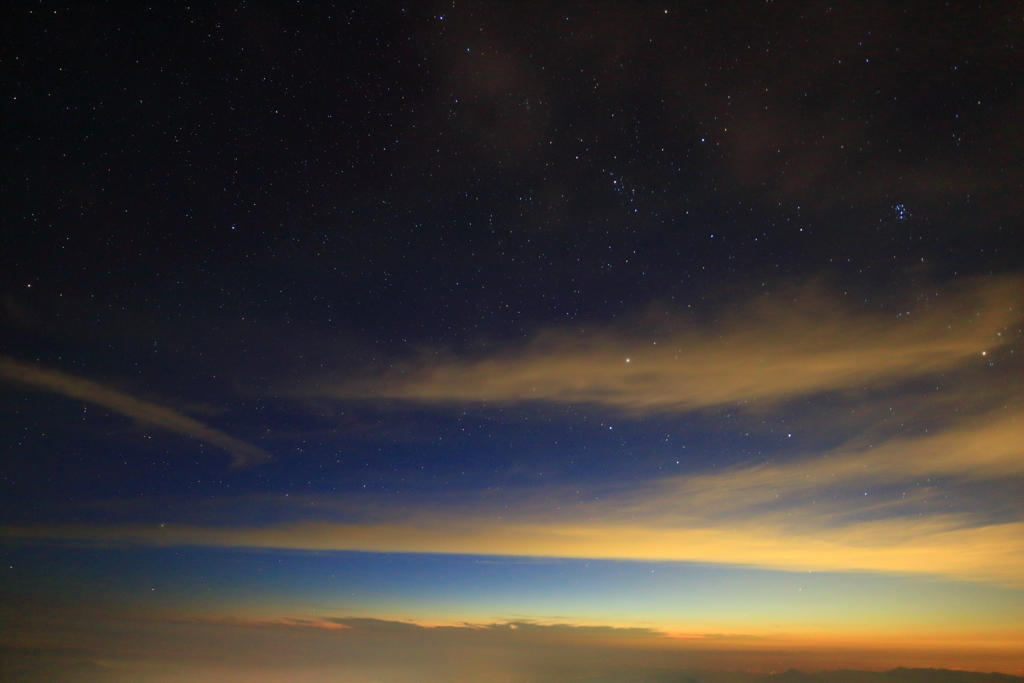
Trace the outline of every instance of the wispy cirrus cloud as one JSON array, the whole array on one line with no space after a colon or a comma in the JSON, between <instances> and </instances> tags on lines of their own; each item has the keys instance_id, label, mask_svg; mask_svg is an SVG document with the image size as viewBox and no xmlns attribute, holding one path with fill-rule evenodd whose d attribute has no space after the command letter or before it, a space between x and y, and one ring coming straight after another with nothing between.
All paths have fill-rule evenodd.
<instances>
[{"instance_id":1,"label":"wispy cirrus cloud","mask_svg":"<svg viewBox=\"0 0 1024 683\"><path fill-rule=\"evenodd\" d=\"M272 455L257 446L236 438L167 407L143 400L92 381L56 370L42 367L7 357L0 357L0 378L16 381L39 390L47 391L101 406L144 424L155 426L195 438L222 449L231 455L233 467L241 467L269 461Z\"/></svg>"},{"instance_id":2,"label":"wispy cirrus cloud","mask_svg":"<svg viewBox=\"0 0 1024 683\"><path fill-rule=\"evenodd\" d=\"M1021 318L1022 281L1018 278L990 278L947 290L920 302L915 310L875 315L856 313L837 298L806 290L786 299L761 297L721 324L646 337L611 329L583 332L568 328L542 330L527 347L473 358L428 353L385 373L310 389L302 393L353 399L385 398L428 404L509 404L533 401L604 405L633 415L692 410L741 401L767 403L807 394L846 388L882 385L953 368L1007 340L999 334Z\"/></svg>"},{"instance_id":3,"label":"wispy cirrus cloud","mask_svg":"<svg viewBox=\"0 0 1024 683\"><path fill-rule=\"evenodd\" d=\"M934 433L913 437L896 437L869 442L860 440L817 455L779 463L760 463L708 473L661 479L641 492L631 494L636 501L618 500L619 514L638 514L647 519L690 517L714 518L719 515L733 519L751 515L766 504L789 505L815 494L822 499L813 519L819 525L831 514L845 514L852 509L865 508L864 501L855 501L855 505L830 499L833 493L910 484L933 478L943 478L949 484L1009 481L1024 475L1024 411L1005 409L996 414L954 425ZM893 503L883 496L879 504ZM914 502L902 496L897 502ZM804 517L798 516L795 522L804 523Z\"/></svg>"}]
</instances>

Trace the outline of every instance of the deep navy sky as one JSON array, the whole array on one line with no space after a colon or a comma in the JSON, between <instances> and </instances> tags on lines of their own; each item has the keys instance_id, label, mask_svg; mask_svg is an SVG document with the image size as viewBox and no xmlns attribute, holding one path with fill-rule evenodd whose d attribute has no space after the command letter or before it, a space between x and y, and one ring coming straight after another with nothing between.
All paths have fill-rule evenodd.
<instances>
[{"instance_id":1,"label":"deep navy sky","mask_svg":"<svg viewBox=\"0 0 1024 683\"><path fill-rule=\"evenodd\" d=\"M273 464L230 472L218 448L159 430L137 430L125 417L76 400L10 384L3 393L3 519L13 521L118 517L117 512L66 506L72 502L154 498L131 514L146 520L170 513L162 496L193 498L254 493L374 492L428 497L530 487L542 483L606 485L832 447L865 427L850 418L828 430L801 430L801 419L849 412L844 395L797 403L753 420L722 410L629 419L600 406L530 405L437 411L393 403L295 398L295 386L383 369L428 347L471 356L521 343L548 326L657 325L658 314L711 324L746 296L814 281L863 301L865 309L895 311L909 295L957 277L1017 272L1022 252L1021 5L753 2L679 6L454 4L203 3L199 5L17 2L2 10L2 91L3 355L98 382L182 412L272 453Z\"/></svg>"}]
</instances>

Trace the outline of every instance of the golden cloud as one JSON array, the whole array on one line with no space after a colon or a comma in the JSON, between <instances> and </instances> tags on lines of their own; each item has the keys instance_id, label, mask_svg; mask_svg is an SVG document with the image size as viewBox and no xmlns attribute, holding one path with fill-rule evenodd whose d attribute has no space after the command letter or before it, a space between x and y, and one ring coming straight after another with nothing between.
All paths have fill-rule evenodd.
<instances>
[{"instance_id":1,"label":"golden cloud","mask_svg":"<svg viewBox=\"0 0 1024 683\"><path fill-rule=\"evenodd\" d=\"M632 500L618 500L615 504L620 514L640 515L647 519L712 518L720 515L734 517L750 514L750 510L767 503L792 501L815 492L846 491L853 487L871 487L910 483L933 477L945 477L958 482L1008 479L1024 475L1024 412L1017 410L955 426L927 436L911 438L894 438L877 443L850 444L818 456L785 463L758 464L707 474L665 478L643 491L632 494ZM813 516L819 524L831 513L848 511L849 505L823 500ZM882 500L880 505L904 502ZM868 506L857 504L862 510Z\"/></svg>"},{"instance_id":2,"label":"golden cloud","mask_svg":"<svg viewBox=\"0 0 1024 683\"><path fill-rule=\"evenodd\" d=\"M348 398L385 398L427 403L472 403L505 404L533 401L602 404L633 414L696 409L742 401L768 402L816 392L877 385L953 368L1006 341L999 333L1021 318L1022 281L1018 278L990 278L924 301L915 310L883 315L856 314L834 299L806 291L785 301L761 297L725 323L711 329L686 329L645 341L610 329L584 333L568 328L543 330L527 347L482 358L453 358L427 354L415 361L399 365L387 373L318 390L317 394Z\"/></svg>"},{"instance_id":3,"label":"golden cloud","mask_svg":"<svg viewBox=\"0 0 1024 683\"><path fill-rule=\"evenodd\" d=\"M86 379L19 361L9 357L0 357L0 378L17 381L35 388L60 394L100 406L134 419L142 423L159 427L195 438L224 450L232 456L234 467L241 467L271 460L270 454L258 447L224 433L169 408L145 401Z\"/></svg>"}]
</instances>

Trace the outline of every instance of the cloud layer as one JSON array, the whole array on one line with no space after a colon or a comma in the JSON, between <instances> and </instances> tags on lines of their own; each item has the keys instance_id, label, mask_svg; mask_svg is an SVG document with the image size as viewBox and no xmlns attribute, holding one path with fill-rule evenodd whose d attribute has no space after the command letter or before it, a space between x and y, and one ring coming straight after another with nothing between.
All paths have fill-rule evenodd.
<instances>
[{"instance_id":1,"label":"cloud layer","mask_svg":"<svg viewBox=\"0 0 1024 683\"><path fill-rule=\"evenodd\" d=\"M735 671L771 671L799 666L805 669L882 669L897 666L938 666L1019 672L1020 645L1012 642L993 650L970 641L912 642L881 640L836 643L835 639L712 637L672 638L638 629L581 628L568 624L543 625L521 622L433 627L369 618L330 621L207 619L154 617L132 618L117 613L41 613L36 605L0 638L4 651L0 672L19 682L66 680L96 683L161 683L172 681L338 682L375 681L387 683L493 680L544 683L572 680L659 683L684 680L693 683L772 683L777 677ZM817 683L918 683L927 678L905 669L887 674L850 672L816 677L789 674L786 679ZM1020 683L1009 677L949 671L942 679L959 683ZM714 667L718 672L691 670Z\"/></svg>"},{"instance_id":2,"label":"cloud layer","mask_svg":"<svg viewBox=\"0 0 1024 683\"><path fill-rule=\"evenodd\" d=\"M795 533L774 519L723 526L678 528L624 522L502 522L491 520L456 520L436 515L419 523L365 524L296 523L254 528L197 527L180 525L150 526L77 526L0 528L0 535L9 540L48 539L167 546L207 546L321 550L336 550L670 561L712 562L797 571L867 571L930 575L1024 587L1024 521L965 528L957 518L930 517L920 521L890 520L850 525L835 529Z\"/></svg>"},{"instance_id":3,"label":"cloud layer","mask_svg":"<svg viewBox=\"0 0 1024 683\"><path fill-rule=\"evenodd\" d=\"M1013 516L987 519L977 512L936 511L917 513L913 482L926 476L946 478L948 486L976 481L1005 482L1020 476L1024 459L1024 421L1019 411L952 428L934 435L838 449L819 457L778 465L760 465L666 479L606 496L541 508L526 498L517 505L479 504L468 509L409 505L353 523L303 520L261 527L208 527L179 524L3 528L0 534L9 539L68 539L120 543L522 556L715 562L798 571L869 571L935 575L1024 587L1024 520ZM862 489L892 484L911 489L911 495L895 493L861 496Z\"/></svg>"},{"instance_id":4,"label":"cloud layer","mask_svg":"<svg viewBox=\"0 0 1024 683\"><path fill-rule=\"evenodd\" d=\"M869 571L935 575L1024 587L1024 520L1005 494L1024 472L1024 413L1014 400L993 408L995 394L1011 396L1016 388L998 383L987 387L984 413L960 389L940 399L971 410L950 412L932 429L916 435L859 437L828 451L636 483L609 491L562 491L553 486L522 493L521 499L446 505L366 499L355 508L325 499L285 517L286 522L262 526L144 525L8 527L0 531L8 539L75 539L98 542L490 555L716 562L786 570ZM915 309L886 317L855 315L822 296L803 295L784 304L754 303L716 328L680 332L642 341L609 331L572 337L567 330L548 331L525 349L485 358L414 362L386 374L331 387L320 393L351 398L387 397L429 403L593 402L632 414L699 409L731 402L761 403L849 387L872 388L963 366L1006 343L1008 325L1020 320L1021 280L993 278L929 296ZM231 452L238 463L257 461L263 452L172 411L69 375L3 358L0 365L2 376L105 406L145 422L195 436ZM941 495L952 503L923 505Z\"/></svg>"}]
</instances>

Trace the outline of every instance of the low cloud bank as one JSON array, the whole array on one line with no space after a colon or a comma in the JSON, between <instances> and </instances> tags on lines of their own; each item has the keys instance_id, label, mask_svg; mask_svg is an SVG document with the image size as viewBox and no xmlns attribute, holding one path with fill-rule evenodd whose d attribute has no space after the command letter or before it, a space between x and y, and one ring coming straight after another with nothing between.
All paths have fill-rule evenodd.
<instances>
[{"instance_id":1,"label":"low cloud bank","mask_svg":"<svg viewBox=\"0 0 1024 683\"><path fill-rule=\"evenodd\" d=\"M787 637L757 641L724 637L678 639L656 634L621 633L612 628L585 629L566 624L548 626L513 622L480 626L426 628L415 624L363 618L338 627L303 622L246 622L77 612L70 614L27 615L3 632L0 671L5 680L27 683L58 680L85 683L161 683L179 680L257 683L367 681L386 683L499 680L511 683L555 683L561 681L656 683L993 683L1021 683L1022 679L1007 675L934 670L849 671L853 668L884 669L902 665L1018 672L1021 646L986 649L971 643L848 643L803 641ZM808 670L846 669L810 675L791 670L778 676L771 673L797 668Z\"/></svg>"}]
</instances>

